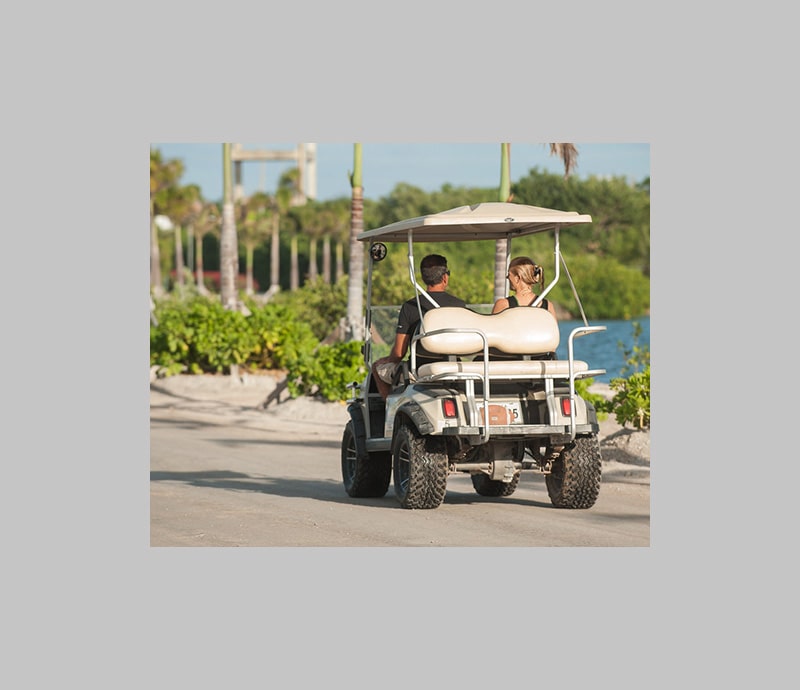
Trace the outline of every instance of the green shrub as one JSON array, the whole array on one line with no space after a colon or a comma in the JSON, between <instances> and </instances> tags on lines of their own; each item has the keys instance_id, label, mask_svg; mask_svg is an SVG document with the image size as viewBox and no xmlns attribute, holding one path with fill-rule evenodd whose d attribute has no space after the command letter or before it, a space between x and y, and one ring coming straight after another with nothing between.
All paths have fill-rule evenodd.
<instances>
[{"instance_id":1,"label":"green shrub","mask_svg":"<svg viewBox=\"0 0 800 690\"><path fill-rule=\"evenodd\" d=\"M330 345L320 345L313 353L299 357L290 363L288 370L288 389L292 397L298 397L302 395L318 395L330 401L345 400L348 396L347 384L363 381L366 374L366 369L361 352L362 341L336 342Z\"/></svg>"},{"instance_id":2,"label":"green shrub","mask_svg":"<svg viewBox=\"0 0 800 690\"><path fill-rule=\"evenodd\" d=\"M238 312L224 309L218 298L211 298L199 295L190 295L184 299L169 297L157 302L155 312L157 324L150 327L150 365L159 367L161 375L170 375L183 372L195 374L206 372L219 373L229 370L231 366L245 363L256 345L255 334L248 328L245 316Z\"/></svg>"},{"instance_id":3,"label":"green shrub","mask_svg":"<svg viewBox=\"0 0 800 690\"><path fill-rule=\"evenodd\" d=\"M163 375L173 375L186 371L187 367L186 363L192 337L191 329L186 322L184 310L172 299L156 303L153 313L157 321L156 325L151 322L150 329L150 366L157 366Z\"/></svg>"},{"instance_id":4,"label":"green shrub","mask_svg":"<svg viewBox=\"0 0 800 690\"><path fill-rule=\"evenodd\" d=\"M633 322L633 342L630 349L626 349L623 343L619 341L618 346L622 351L627 365L622 370L623 375L630 374L627 378L623 377L612 379L610 386L613 390L617 391L610 402L611 409L615 414L618 423L624 425L630 423L637 428L642 429L650 426L650 351L647 345L639 345L639 338L641 334L641 324Z\"/></svg>"},{"instance_id":5,"label":"green shrub","mask_svg":"<svg viewBox=\"0 0 800 690\"><path fill-rule=\"evenodd\" d=\"M622 352L625 359L626 363L621 372L623 376L642 370L650 364L650 351L648 345L639 345L639 341L642 331L641 323L636 322L632 322L633 329L632 340L632 348L626 349L622 341L618 341L618 347Z\"/></svg>"},{"instance_id":6,"label":"green shrub","mask_svg":"<svg viewBox=\"0 0 800 690\"><path fill-rule=\"evenodd\" d=\"M593 404L597 412L598 420L606 419L609 413L614 413L618 423L622 425L629 423L640 429L650 426L650 351L647 345L639 346L639 340L642 330L641 324L633 322L633 344L628 350L621 341L617 345L623 353L626 363L622 373L631 375L612 379L610 385L611 390L616 392L610 401L601 396L589 392L589 386L593 383L593 379L576 380L576 392L589 402Z\"/></svg>"},{"instance_id":7,"label":"green shrub","mask_svg":"<svg viewBox=\"0 0 800 690\"><path fill-rule=\"evenodd\" d=\"M183 298L171 296L158 300L154 313L157 322L150 327L150 364L158 367L161 377L182 373L198 374L227 372L234 364L252 370L286 370L288 379L288 388L291 396L318 395L332 402L348 398L347 384L362 380L366 374L360 341L321 345L308 322L298 317L293 308L279 304L258 305L252 300L246 301L250 315L224 309L218 298L193 295Z\"/></svg>"},{"instance_id":8,"label":"green shrub","mask_svg":"<svg viewBox=\"0 0 800 690\"><path fill-rule=\"evenodd\" d=\"M650 280L635 269L621 264L612 257L600 258L594 255L566 256L567 263L586 314L593 319L629 319L648 312L650 307ZM551 297L553 301L573 313L579 313L568 279L564 275L552 290Z\"/></svg>"},{"instance_id":9,"label":"green shrub","mask_svg":"<svg viewBox=\"0 0 800 690\"><path fill-rule=\"evenodd\" d=\"M285 306L294 314L294 318L308 324L316 338L321 341L325 339L338 326L340 319L346 315L347 307L347 291L348 277L344 276L334 284L326 284L321 276L313 281L309 281L296 291L279 292L273 299L272 304Z\"/></svg>"},{"instance_id":10,"label":"green shrub","mask_svg":"<svg viewBox=\"0 0 800 690\"><path fill-rule=\"evenodd\" d=\"M623 426L630 422L634 427L641 429L650 426L650 366L648 365L643 371L634 373L628 378L613 378L609 386L616 392L611 402L617 422Z\"/></svg>"},{"instance_id":11,"label":"green shrub","mask_svg":"<svg viewBox=\"0 0 800 690\"><path fill-rule=\"evenodd\" d=\"M305 321L298 319L293 310L283 305L269 303L263 306L247 305L251 312L247 320L247 326L255 336L255 341L245 366L251 369L288 369L294 363L306 356L310 355L317 346L318 341L311 328Z\"/></svg>"}]
</instances>

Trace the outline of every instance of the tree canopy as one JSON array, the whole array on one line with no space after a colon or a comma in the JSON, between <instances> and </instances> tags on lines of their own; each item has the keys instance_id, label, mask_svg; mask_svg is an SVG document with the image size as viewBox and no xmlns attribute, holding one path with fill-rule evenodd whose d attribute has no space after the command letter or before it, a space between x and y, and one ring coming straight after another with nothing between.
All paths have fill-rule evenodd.
<instances>
[{"instance_id":1,"label":"tree canopy","mask_svg":"<svg viewBox=\"0 0 800 690\"><path fill-rule=\"evenodd\" d=\"M624 178L567 178L534 168L511 185L512 202L591 214L593 223L564 229L560 236L561 250L579 293L584 310L590 319L634 318L650 312L650 178L631 186ZM348 272L347 255L341 248L347 242L349 198L309 203L307 211L289 210L288 202L295 189L295 177L287 173L272 198L282 205L280 243L281 289L290 289L289 261L290 245L294 235L301 285L317 272L308 268L315 257L317 240L334 241L344 272ZM447 184L431 193L404 181L383 197L363 200L363 228L370 229L407 218L497 199L498 189L457 187ZM451 291L471 304L493 302L494 247L484 242L424 244L423 252L445 254L451 267ZM187 196L179 182L184 169L181 161L163 161L158 151L151 150L151 198L154 212L167 214ZM374 286L376 301L397 303L409 297L407 248L398 244L391 246L379 279ZM548 280L553 273L552 237L531 236L513 240L512 256L527 255L544 267ZM256 282L263 286L270 284L270 240L263 240L253 246L248 238L249 250L241 243L240 254L253 250L249 260ZM552 299L573 315L579 313L566 280L562 279L551 294ZM203 240L206 270L214 270L219 264L219 239L209 232ZM174 249L172 233L158 233L156 239L161 246L160 261L168 275ZM424 255L415 251L417 262Z\"/></svg>"}]
</instances>

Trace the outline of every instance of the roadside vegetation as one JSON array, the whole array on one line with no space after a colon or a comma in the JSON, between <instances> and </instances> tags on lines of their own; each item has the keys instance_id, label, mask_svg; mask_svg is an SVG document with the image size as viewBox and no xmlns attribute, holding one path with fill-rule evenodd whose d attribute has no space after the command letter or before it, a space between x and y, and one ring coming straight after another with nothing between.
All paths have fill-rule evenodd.
<instances>
[{"instance_id":1,"label":"roadside vegetation","mask_svg":"<svg viewBox=\"0 0 800 690\"><path fill-rule=\"evenodd\" d=\"M171 294L157 301L150 325L150 365L160 377L178 374L229 374L232 370L253 374L280 371L286 375L287 389L292 397L317 396L332 402L349 398L348 384L363 381L366 372L361 349L363 341L341 341L335 336L346 311L346 279L327 287L320 278L291 293L281 293L267 304L243 296L244 311L226 310L215 296L201 295L190 289L182 294ZM612 379L610 385L615 394L611 400L588 391L593 379L576 382L579 394L594 405L601 419L614 413L619 424L643 428L650 426L650 375L649 348L638 345L639 325L635 324L633 345L625 351L628 376Z\"/></svg>"},{"instance_id":2,"label":"roadside vegetation","mask_svg":"<svg viewBox=\"0 0 800 690\"><path fill-rule=\"evenodd\" d=\"M641 324L633 322L634 331L632 344L629 348L622 342L618 342L618 347L625 357L626 364L619 377L612 378L609 387L614 393L610 400L589 390L594 380L590 378L576 381L576 390L583 398L594 405L599 419L604 419L609 414L614 414L617 422L623 426L630 424L636 429L650 428L650 347L638 344L641 333Z\"/></svg>"}]
</instances>

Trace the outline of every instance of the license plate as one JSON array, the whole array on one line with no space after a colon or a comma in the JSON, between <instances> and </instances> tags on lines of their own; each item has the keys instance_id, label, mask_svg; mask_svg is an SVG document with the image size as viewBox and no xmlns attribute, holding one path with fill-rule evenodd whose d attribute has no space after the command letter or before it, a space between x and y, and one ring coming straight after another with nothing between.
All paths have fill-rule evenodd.
<instances>
[{"instance_id":1,"label":"license plate","mask_svg":"<svg viewBox=\"0 0 800 690\"><path fill-rule=\"evenodd\" d=\"M519 402L511 402L513 403L493 404L489 404L489 425L510 425L523 423ZM485 424L484 413L484 407L480 406L481 420Z\"/></svg>"}]
</instances>

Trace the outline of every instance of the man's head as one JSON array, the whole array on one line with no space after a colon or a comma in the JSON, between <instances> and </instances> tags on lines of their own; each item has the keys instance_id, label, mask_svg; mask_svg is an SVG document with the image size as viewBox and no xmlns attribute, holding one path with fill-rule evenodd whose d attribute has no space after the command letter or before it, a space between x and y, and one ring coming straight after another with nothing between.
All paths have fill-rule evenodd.
<instances>
[{"instance_id":1,"label":"man's head","mask_svg":"<svg viewBox=\"0 0 800 690\"><path fill-rule=\"evenodd\" d=\"M444 256L436 254L432 254L424 257L420 263L421 275L424 282L428 287L436 286L444 282L449 275L449 271L447 267L447 261Z\"/></svg>"}]
</instances>

